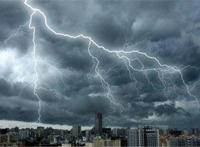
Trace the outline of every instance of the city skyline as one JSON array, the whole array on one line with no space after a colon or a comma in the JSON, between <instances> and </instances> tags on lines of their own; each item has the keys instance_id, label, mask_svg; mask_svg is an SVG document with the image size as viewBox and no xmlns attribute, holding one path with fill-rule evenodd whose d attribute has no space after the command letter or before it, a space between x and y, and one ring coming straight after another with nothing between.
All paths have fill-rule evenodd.
<instances>
[{"instance_id":1,"label":"city skyline","mask_svg":"<svg viewBox=\"0 0 200 147\"><path fill-rule=\"evenodd\" d=\"M94 124L92 129L82 130L82 127L79 125L75 125L70 129L57 129L49 127L39 126L35 128L21 128L17 127L13 128L8 128L0 129L0 146L44 146L67 147L74 147L78 146L93 147L100 147L104 146L115 147L136 147L140 146L145 147L165 147L167 146L172 147L177 146L184 147L191 146L191 147L200 145L200 129L198 128L181 129L173 128L169 128L157 126L142 126L122 128L111 128L103 126L102 127L103 117L101 113L96 113L94 117Z\"/></svg>"},{"instance_id":2,"label":"city skyline","mask_svg":"<svg viewBox=\"0 0 200 147\"><path fill-rule=\"evenodd\" d=\"M143 125L156 125L183 128L199 127L200 121L200 104L199 100L200 94L200 66L199 62L200 56L200 4L199 0L193 0L189 2L185 0L142 0L124 1L114 0L103 1L91 0L85 1L77 0L73 1L69 0L47 0L0 0L0 107L0 125L16 124L21 125L42 125L60 127L65 127L77 125L88 127L95 125L96 132L101 135L102 131L102 116L98 116L94 121L95 114L100 113L104 117L103 125L113 127L127 127Z\"/></svg>"}]
</instances>

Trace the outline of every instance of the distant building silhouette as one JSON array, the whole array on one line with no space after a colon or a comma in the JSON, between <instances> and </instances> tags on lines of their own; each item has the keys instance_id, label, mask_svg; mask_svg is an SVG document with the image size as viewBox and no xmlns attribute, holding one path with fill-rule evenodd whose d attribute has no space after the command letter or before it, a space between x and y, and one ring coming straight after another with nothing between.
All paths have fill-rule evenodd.
<instances>
[{"instance_id":1,"label":"distant building silhouette","mask_svg":"<svg viewBox=\"0 0 200 147\"><path fill-rule=\"evenodd\" d=\"M97 113L95 116L95 133L101 135L102 133L102 113Z\"/></svg>"},{"instance_id":2,"label":"distant building silhouette","mask_svg":"<svg viewBox=\"0 0 200 147\"><path fill-rule=\"evenodd\" d=\"M77 125L74 125L72 129L72 136L77 137L81 134L81 126Z\"/></svg>"}]
</instances>

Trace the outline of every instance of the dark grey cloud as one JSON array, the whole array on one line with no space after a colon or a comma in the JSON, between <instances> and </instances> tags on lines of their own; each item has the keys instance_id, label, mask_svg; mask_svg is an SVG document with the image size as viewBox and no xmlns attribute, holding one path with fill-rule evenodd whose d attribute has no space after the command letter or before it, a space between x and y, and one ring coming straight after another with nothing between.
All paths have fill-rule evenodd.
<instances>
[{"instance_id":1,"label":"dark grey cloud","mask_svg":"<svg viewBox=\"0 0 200 147\"><path fill-rule=\"evenodd\" d=\"M0 36L1 41L3 41L15 31L20 25L25 23L27 21L28 15L27 11L24 8L22 1L19 2L15 1L1 1L0 12L1 10L0 18L1 22L0 27L2 28L1 31L1 38Z\"/></svg>"},{"instance_id":2,"label":"dark grey cloud","mask_svg":"<svg viewBox=\"0 0 200 147\"><path fill-rule=\"evenodd\" d=\"M196 100L200 97L199 88L199 72L200 66L199 61L200 57L199 30L200 21L199 16L200 12L198 8L200 4L198 0L194 0L190 2L184 0L176 1L161 1L157 0L145 1L89 1L66 1L62 0L56 1L29 1L32 5L39 8L44 11L48 18L48 22L52 28L59 32L69 33L75 35L82 33L91 36L97 43L113 50L118 50L123 48L125 50L135 49L147 53L148 55L157 57L162 64L167 64L180 69L183 74L182 78L178 72L173 72L171 68L161 67L155 60L149 59L145 56L137 53L128 54L119 54L109 53L92 45L90 50L95 59L88 52L88 41L81 39L71 39L57 36L51 32L45 27L43 17L38 14L34 15L32 25L36 27L36 56L38 79L37 93L40 97L42 102L41 119L43 123L64 124L74 124L89 125L93 124L93 117L96 112L102 112L105 117L105 124L116 126L127 126L147 123L148 124L154 123L175 126L191 126L194 122L199 122L199 111ZM1 1L0 10L0 39L1 43L0 50L0 119L29 121L33 121L37 120L37 108L38 110L37 98L33 93L34 74L33 53L32 30L28 29L29 16L31 11L23 5L23 1ZM138 70L132 70L128 65L128 61L121 56L126 56L134 60L129 63ZM106 83L99 78L96 72L98 66L98 71L103 77ZM151 70L144 72L136 71L149 68L154 68L159 70ZM196 98L186 91L188 90L197 97ZM97 65L96 57L99 62Z\"/></svg>"}]
</instances>

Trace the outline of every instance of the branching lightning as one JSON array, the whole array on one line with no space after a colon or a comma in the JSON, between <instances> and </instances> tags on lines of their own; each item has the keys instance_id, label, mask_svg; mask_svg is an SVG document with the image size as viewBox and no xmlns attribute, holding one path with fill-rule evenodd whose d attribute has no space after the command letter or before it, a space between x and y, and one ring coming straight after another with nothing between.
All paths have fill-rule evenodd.
<instances>
[{"instance_id":1,"label":"branching lightning","mask_svg":"<svg viewBox=\"0 0 200 147\"><path fill-rule=\"evenodd\" d=\"M88 50L89 55L93 58L91 59L95 59L93 60L96 61L95 72L97 76L98 76L101 81L103 88L107 91L107 95L106 95L109 100L116 105L119 105L116 103L111 91L110 86L103 77L100 73L99 70L99 62L98 58L93 55L90 50L91 44L92 43L89 39Z\"/></svg>"},{"instance_id":2,"label":"branching lightning","mask_svg":"<svg viewBox=\"0 0 200 147\"><path fill-rule=\"evenodd\" d=\"M149 71L154 71L158 73L158 77L161 82L166 89L166 82L163 78L165 73L173 74L174 73L178 74L189 96L190 96L196 100L199 107L199 105L198 98L190 92L190 90L183 77L182 70L174 66L170 66L166 64L161 64L161 63L158 58L148 55L147 53L136 50L127 51L125 50L112 50L105 47L96 43L91 37L83 34L79 34L74 36L72 35L59 32L56 32L48 23L47 17L44 12L37 8L32 7L28 2L28 0L24 0L24 5L29 8L30 8L32 12L30 18L29 25L29 29L31 29L33 33L33 39L32 37L33 47L33 52L34 70L35 74L34 79L34 94L37 98L39 103L38 114L38 122L42 121L41 120L41 100L37 92L39 76L37 71L36 50L35 35L36 27L32 25L32 21L34 14L38 13L42 16L44 20L44 24L47 29L55 35L73 39L84 39L89 42L88 43L88 53L91 57L93 60L95 66L95 72L97 76L100 80L103 88L107 91L107 97L113 104L118 105L119 105L112 93L111 87L100 72L99 68L99 64L100 62L98 58L94 55L93 55L91 51L91 47L92 45L97 48L102 50L107 53L116 55L120 61L121 60L124 63L128 71L129 71L130 79L137 81L132 75L131 77L131 71L135 71L144 73L146 76L147 81L151 83L146 73L151 72ZM133 59L128 56L132 55L133 54L145 57L146 59L150 60L156 64L158 66L150 68L146 68L142 61L141 60L137 58ZM141 66L141 68L134 67L131 63L137 60Z\"/></svg>"}]
</instances>

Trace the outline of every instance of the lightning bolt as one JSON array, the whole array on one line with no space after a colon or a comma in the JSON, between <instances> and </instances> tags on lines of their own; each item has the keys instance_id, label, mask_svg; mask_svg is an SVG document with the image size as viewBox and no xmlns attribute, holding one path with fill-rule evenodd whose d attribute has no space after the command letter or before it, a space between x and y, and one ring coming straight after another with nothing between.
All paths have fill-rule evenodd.
<instances>
[{"instance_id":1,"label":"lightning bolt","mask_svg":"<svg viewBox=\"0 0 200 147\"><path fill-rule=\"evenodd\" d=\"M93 55L90 50L91 45L92 43L90 39L89 41L88 47L88 51L89 55L93 58L91 59L95 59L93 60L96 61L95 72L97 76L98 76L101 81L101 83L103 87L107 92L107 98L109 98L110 102L114 104L115 105L121 106L120 107L122 110L122 106L118 103L116 102L113 96L111 91L110 86L103 77L100 73L99 70L99 62L98 58Z\"/></svg>"},{"instance_id":2,"label":"lightning bolt","mask_svg":"<svg viewBox=\"0 0 200 147\"><path fill-rule=\"evenodd\" d=\"M175 66L170 66L166 64L161 64L161 63L158 58L148 55L147 53L136 50L132 50L128 51L121 49L123 50L115 50L109 49L97 43L89 36L83 34L73 35L63 33L59 32L56 32L48 23L47 17L44 12L37 8L31 6L28 2L28 0L24 0L24 5L29 8L32 12L30 16L29 25L29 29L31 29L33 33L32 41L33 43L33 52L34 70L35 74L34 79L34 95L37 97L38 101L39 108L38 109L38 122L42 121L41 120L41 99L38 94L37 92L38 86L38 77L36 55L36 51L35 34L36 30L35 26L32 26L32 21L34 14L38 13L42 16L44 20L44 24L47 29L55 35L73 39L84 39L89 42L88 43L88 53L91 57L95 66L95 72L97 76L100 80L103 88L107 91L107 95L106 95L109 100L116 105L121 106L116 100L113 95L111 89L111 87L101 74L99 70L99 65L100 61L99 60L96 56L92 54L91 49L92 45L99 49L103 50L107 53L114 54L121 60L122 60L126 67L129 72L130 78L131 79L137 81L136 79L131 76L133 71L145 73L146 78L149 83L151 83L147 75L148 72L153 71L157 72L158 73L158 77L161 82L166 89L166 82L163 78L165 73L173 74L176 73L179 75L182 82L189 96L190 96L196 100L197 102L198 108L199 106L199 102L197 97L190 92L190 90L183 77L182 70ZM146 68L145 66L140 59L136 58L134 60L129 57L129 56L133 54L145 57L145 58L150 60L155 63L158 67ZM131 63L135 61L138 61L141 66L141 68L134 67ZM153 84L152 85L154 88Z\"/></svg>"},{"instance_id":3,"label":"lightning bolt","mask_svg":"<svg viewBox=\"0 0 200 147\"><path fill-rule=\"evenodd\" d=\"M36 29L33 25L32 27L32 22L33 16L36 12L34 10L30 17L29 25L29 29L31 29L33 33L32 41L33 45L33 54L34 70L34 74L35 72L34 79L34 95L37 97L38 101L38 118L37 122L41 122L41 99L37 92L38 80L37 66L36 53L36 48L35 37Z\"/></svg>"}]
</instances>

